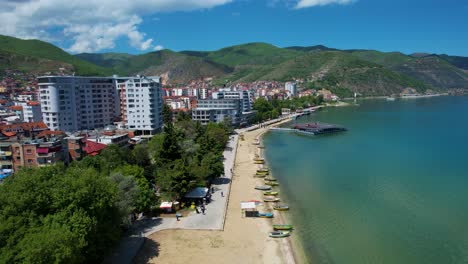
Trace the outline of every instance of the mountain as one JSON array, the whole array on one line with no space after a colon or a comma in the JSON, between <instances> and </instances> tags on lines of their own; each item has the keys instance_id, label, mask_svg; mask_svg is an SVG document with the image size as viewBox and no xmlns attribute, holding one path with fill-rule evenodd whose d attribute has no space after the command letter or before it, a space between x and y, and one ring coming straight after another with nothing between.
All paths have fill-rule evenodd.
<instances>
[{"instance_id":1,"label":"mountain","mask_svg":"<svg viewBox=\"0 0 468 264\"><path fill-rule=\"evenodd\" d=\"M78 54L77 57L87 60L103 67L109 67L116 73L123 75L133 75L137 74L152 75L160 75L165 77L172 83L182 83L201 78L222 76L230 73L234 70L232 68L201 57L197 57L171 51L166 49L160 51L152 52L140 55L134 55L114 53L94 54Z\"/></svg>"},{"instance_id":2,"label":"mountain","mask_svg":"<svg viewBox=\"0 0 468 264\"><path fill-rule=\"evenodd\" d=\"M99 54L87 53L72 55L51 44L36 40L22 40L10 37L0 36L0 73L5 69L14 69L32 72L37 74L62 72L68 74L75 73L81 75L132 75L139 74L163 76L169 84L183 84L193 80L211 77L214 85L222 85L228 83L257 81L262 80L283 81L300 80L301 88L325 88L333 90L342 95L349 95L356 92L366 95L378 95L398 93L405 88L411 87L420 91L431 90L442 90L454 88L468 88L468 57L418 53L408 55L398 52L383 52L372 50L339 50L320 45L305 47L295 46L282 48L266 43L257 42L232 46L213 51L186 51L176 52L169 50L156 51L138 55L122 53L105 53Z\"/></svg>"},{"instance_id":3,"label":"mountain","mask_svg":"<svg viewBox=\"0 0 468 264\"><path fill-rule=\"evenodd\" d=\"M0 35L0 60L5 63L1 68L9 68L32 71L39 73L50 72L60 72L59 68L64 68L65 72L72 73L74 72L78 75L109 75L112 73L109 69L95 65L91 63L76 57L49 43L38 40L24 40L12 37Z\"/></svg>"}]
</instances>

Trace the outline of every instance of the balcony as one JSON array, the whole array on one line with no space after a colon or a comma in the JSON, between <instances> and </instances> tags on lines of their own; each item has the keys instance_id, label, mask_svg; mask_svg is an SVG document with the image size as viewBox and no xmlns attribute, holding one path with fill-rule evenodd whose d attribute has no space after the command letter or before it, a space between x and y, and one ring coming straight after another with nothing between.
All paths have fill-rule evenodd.
<instances>
[{"instance_id":1,"label":"balcony","mask_svg":"<svg viewBox=\"0 0 468 264\"><path fill-rule=\"evenodd\" d=\"M0 157L7 157L12 155L12 152L10 151L0 151Z\"/></svg>"}]
</instances>

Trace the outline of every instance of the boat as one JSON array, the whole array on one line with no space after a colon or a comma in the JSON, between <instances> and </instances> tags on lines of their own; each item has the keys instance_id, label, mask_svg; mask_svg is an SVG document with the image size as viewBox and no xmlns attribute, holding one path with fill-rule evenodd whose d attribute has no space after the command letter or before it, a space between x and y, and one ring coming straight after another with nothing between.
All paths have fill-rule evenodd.
<instances>
[{"instance_id":1,"label":"boat","mask_svg":"<svg viewBox=\"0 0 468 264\"><path fill-rule=\"evenodd\" d=\"M394 101L397 99L394 97L387 97L386 100L389 101Z\"/></svg>"},{"instance_id":2,"label":"boat","mask_svg":"<svg viewBox=\"0 0 468 264\"><path fill-rule=\"evenodd\" d=\"M272 218L274 217L273 213L258 213L258 217L263 218Z\"/></svg>"},{"instance_id":3,"label":"boat","mask_svg":"<svg viewBox=\"0 0 468 264\"><path fill-rule=\"evenodd\" d=\"M273 227L274 230L291 230L293 229L293 225L287 224L274 224Z\"/></svg>"},{"instance_id":4,"label":"boat","mask_svg":"<svg viewBox=\"0 0 468 264\"><path fill-rule=\"evenodd\" d=\"M267 185L259 185L261 186L256 186L255 188L256 190L260 190L267 191L272 189L272 187Z\"/></svg>"},{"instance_id":5,"label":"boat","mask_svg":"<svg viewBox=\"0 0 468 264\"><path fill-rule=\"evenodd\" d=\"M254 145L259 145L261 144L257 141L252 143Z\"/></svg>"},{"instance_id":6,"label":"boat","mask_svg":"<svg viewBox=\"0 0 468 264\"><path fill-rule=\"evenodd\" d=\"M255 159L254 157L254 161L265 161L263 160L265 159L256 157Z\"/></svg>"},{"instance_id":7,"label":"boat","mask_svg":"<svg viewBox=\"0 0 468 264\"><path fill-rule=\"evenodd\" d=\"M275 178L271 177L265 177L265 180L268 181L277 181Z\"/></svg>"},{"instance_id":8,"label":"boat","mask_svg":"<svg viewBox=\"0 0 468 264\"><path fill-rule=\"evenodd\" d=\"M277 191L266 191L262 194L266 195L275 196L279 194Z\"/></svg>"},{"instance_id":9,"label":"boat","mask_svg":"<svg viewBox=\"0 0 468 264\"><path fill-rule=\"evenodd\" d=\"M281 238L288 237L290 236L290 232L288 231L274 231L269 233L269 236L273 238Z\"/></svg>"},{"instance_id":10,"label":"boat","mask_svg":"<svg viewBox=\"0 0 468 264\"><path fill-rule=\"evenodd\" d=\"M289 206L287 205L276 205L272 208L275 210L281 211L285 211L289 210Z\"/></svg>"},{"instance_id":11,"label":"boat","mask_svg":"<svg viewBox=\"0 0 468 264\"><path fill-rule=\"evenodd\" d=\"M279 184L279 183L272 181L265 181L265 185L276 186L280 185Z\"/></svg>"},{"instance_id":12,"label":"boat","mask_svg":"<svg viewBox=\"0 0 468 264\"><path fill-rule=\"evenodd\" d=\"M258 148L263 149L266 147L259 145Z\"/></svg>"},{"instance_id":13,"label":"boat","mask_svg":"<svg viewBox=\"0 0 468 264\"><path fill-rule=\"evenodd\" d=\"M266 197L262 200L265 202L279 202L280 200L280 198L274 197Z\"/></svg>"},{"instance_id":14,"label":"boat","mask_svg":"<svg viewBox=\"0 0 468 264\"><path fill-rule=\"evenodd\" d=\"M270 172L256 172L256 175L265 175L265 176L270 174L268 173Z\"/></svg>"},{"instance_id":15,"label":"boat","mask_svg":"<svg viewBox=\"0 0 468 264\"><path fill-rule=\"evenodd\" d=\"M264 164L265 163L264 160L258 160L254 161L254 164Z\"/></svg>"},{"instance_id":16,"label":"boat","mask_svg":"<svg viewBox=\"0 0 468 264\"><path fill-rule=\"evenodd\" d=\"M254 177L259 178L264 178L267 176L265 174L261 175L263 174L255 174Z\"/></svg>"},{"instance_id":17,"label":"boat","mask_svg":"<svg viewBox=\"0 0 468 264\"><path fill-rule=\"evenodd\" d=\"M257 172L269 172L269 169L267 168L260 168L262 169L257 169Z\"/></svg>"}]
</instances>

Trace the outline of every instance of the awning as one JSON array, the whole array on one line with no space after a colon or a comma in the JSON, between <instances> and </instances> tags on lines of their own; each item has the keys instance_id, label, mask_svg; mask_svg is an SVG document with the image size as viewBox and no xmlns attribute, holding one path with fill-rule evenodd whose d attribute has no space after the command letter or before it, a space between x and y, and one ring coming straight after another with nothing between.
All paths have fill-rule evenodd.
<instances>
[{"instance_id":1,"label":"awning","mask_svg":"<svg viewBox=\"0 0 468 264\"><path fill-rule=\"evenodd\" d=\"M161 209L168 209L172 208L172 204L174 203L170 202L162 202L160 206Z\"/></svg>"},{"instance_id":2,"label":"awning","mask_svg":"<svg viewBox=\"0 0 468 264\"><path fill-rule=\"evenodd\" d=\"M204 187L197 187L185 195L185 198L192 199L199 199L204 198L206 197L209 190L208 188Z\"/></svg>"},{"instance_id":3,"label":"awning","mask_svg":"<svg viewBox=\"0 0 468 264\"><path fill-rule=\"evenodd\" d=\"M256 203L254 202L241 202L241 208L242 210L251 209L255 209L256 207Z\"/></svg>"},{"instance_id":4,"label":"awning","mask_svg":"<svg viewBox=\"0 0 468 264\"><path fill-rule=\"evenodd\" d=\"M49 152L49 148L37 148L37 153L42 154L48 154Z\"/></svg>"}]
</instances>

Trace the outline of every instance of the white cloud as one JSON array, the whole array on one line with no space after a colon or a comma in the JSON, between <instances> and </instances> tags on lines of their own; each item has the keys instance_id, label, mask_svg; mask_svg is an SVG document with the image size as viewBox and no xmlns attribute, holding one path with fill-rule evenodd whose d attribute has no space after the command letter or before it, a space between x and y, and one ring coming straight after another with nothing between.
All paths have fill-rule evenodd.
<instances>
[{"instance_id":1,"label":"white cloud","mask_svg":"<svg viewBox=\"0 0 468 264\"><path fill-rule=\"evenodd\" d=\"M351 3L355 0L299 0L295 7L296 9L307 8L307 7L322 6L332 4L340 4L342 5Z\"/></svg>"},{"instance_id":2,"label":"white cloud","mask_svg":"<svg viewBox=\"0 0 468 264\"><path fill-rule=\"evenodd\" d=\"M164 49L165 48L161 45L156 45L154 48L155 51L159 51Z\"/></svg>"},{"instance_id":3,"label":"white cloud","mask_svg":"<svg viewBox=\"0 0 468 264\"><path fill-rule=\"evenodd\" d=\"M153 44L154 40L148 37L138 27L143 21L143 17L162 12L187 11L210 8L232 2L233 0L111 0L71 0L67 1L59 0L0 0L0 16L3 20L0 24L0 34L8 35L23 38L39 38L47 41L54 40L61 34L72 42L68 50L72 52L92 52L115 47L116 40L123 37L128 39L131 46L140 50L147 50L154 48Z\"/></svg>"}]
</instances>

